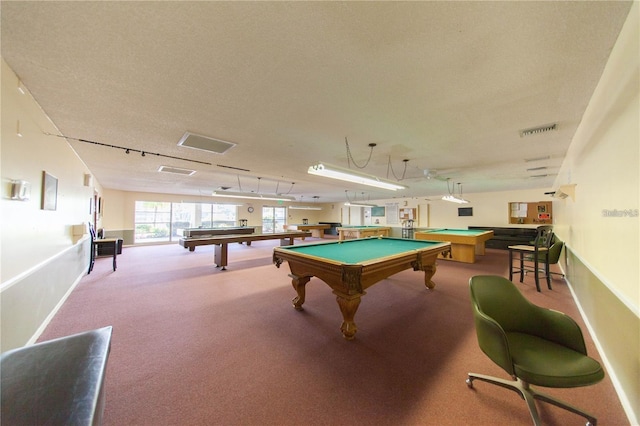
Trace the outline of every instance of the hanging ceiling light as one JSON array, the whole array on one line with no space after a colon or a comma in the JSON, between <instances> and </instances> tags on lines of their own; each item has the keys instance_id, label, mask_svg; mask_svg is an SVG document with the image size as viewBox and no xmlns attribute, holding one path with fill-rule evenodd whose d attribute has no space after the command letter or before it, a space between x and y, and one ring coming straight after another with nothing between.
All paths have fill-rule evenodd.
<instances>
[{"instance_id":1,"label":"hanging ceiling light","mask_svg":"<svg viewBox=\"0 0 640 426\"><path fill-rule=\"evenodd\" d=\"M322 207L319 206L314 204L315 205L293 205L289 206L289 209L298 210L322 210ZM320 196L313 196L314 200L317 201L319 197ZM302 196L300 201L302 202Z\"/></svg>"},{"instance_id":2,"label":"hanging ceiling light","mask_svg":"<svg viewBox=\"0 0 640 426\"><path fill-rule=\"evenodd\" d=\"M320 162L309 167L308 172L309 174L321 176L353 183L361 184L383 189L392 190L398 190L407 189L407 187L394 182L382 179L375 176L328 164L323 162Z\"/></svg>"},{"instance_id":3,"label":"hanging ceiling light","mask_svg":"<svg viewBox=\"0 0 640 426\"><path fill-rule=\"evenodd\" d=\"M463 204L469 203L469 201L463 198L462 195L461 183L458 183L459 191L459 195L457 196L455 195L454 186L451 190L449 187L449 179L447 179L447 186L449 194L442 197L442 200L456 203Z\"/></svg>"},{"instance_id":4,"label":"hanging ceiling light","mask_svg":"<svg viewBox=\"0 0 640 426\"><path fill-rule=\"evenodd\" d=\"M378 205L367 202L365 202L364 197L364 193L362 194L363 196L363 201L361 202L356 200L354 195L354 200L349 199L348 190L345 190L345 194L347 201L344 205L346 206L355 207L378 207Z\"/></svg>"},{"instance_id":5,"label":"hanging ceiling light","mask_svg":"<svg viewBox=\"0 0 640 426\"><path fill-rule=\"evenodd\" d=\"M368 208L374 207L378 207L378 205L374 204L365 203L357 202L347 202L343 205L353 207L370 207Z\"/></svg>"},{"instance_id":6,"label":"hanging ceiling light","mask_svg":"<svg viewBox=\"0 0 640 426\"><path fill-rule=\"evenodd\" d=\"M213 191L211 195L215 197L239 198L246 199L268 200L277 201L296 201L295 197L291 196L276 194L262 194L247 192L239 192L227 191L221 190L223 191Z\"/></svg>"},{"instance_id":7,"label":"hanging ceiling light","mask_svg":"<svg viewBox=\"0 0 640 426\"><path fill-rule=\"evenodd\" d=\"M274 194L264 194L260 192L260 183L262 178L258 176L258 182L257 191L253 192L243 192L239 176L237 176L238 182L238 187L242 191L238 192L223 190L214 190L211 195L215 197L242 198L241 199L267 200L274 201L296 201L295 197L278 193L279 183ZM295 183L292 183L289 192L290 192Z\"/></svg>"},{"instance_id":8,"label":"hanging ceiling light","mask_svg":"<svg viewBox=\"0 0 640 426\"><path fill-rule=\"evenodd\" d=\"M289 209L296 210L322 210L322 208L318 206L300 206L293 205L289 206Z\"/></svg>"}]
</instances>

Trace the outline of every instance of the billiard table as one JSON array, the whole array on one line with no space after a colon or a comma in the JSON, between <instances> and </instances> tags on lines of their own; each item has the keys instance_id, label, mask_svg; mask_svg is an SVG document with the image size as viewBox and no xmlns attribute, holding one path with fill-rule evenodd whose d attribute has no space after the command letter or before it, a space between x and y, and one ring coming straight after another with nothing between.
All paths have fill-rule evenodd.
<instances>
[{"instance_id":1,"label":"billiard table","mask_svg":"<svg viewBox=\"0 0 640 426\"><path fill-rule=\"evenodd\" d=\"M387 237L390 235L391 227L375 226L343 226L337 228L339 235L339 240L344 240L348 238L357 238L376 237L380 236Z\"/></svg>"},{"instance_id":2,"label":"billiard table","mask_svg":"<svg viewBox=\"0 0 640 426\"><path fill-rule=\"evenodd\" d=\"M403 270L411 268L415 271L424 271L424 285L429 289L436 287L432 279L436 271L436 261L438 254L449 250L450 244L445 242L423 241L383 237L376 237L343 241L324 242L303 245L274 248L273 261L278 268L285 260L289 265L293 287L298 295L292 300L295 310L303 310L302 306L305 301L305 286L314 275L332 288L343 317L341 330L345 339L352 340L357 330L354 318L362 297L368 287Z\"/></svg>"},{"instance_id":3,"label":"billiard table","mask_svg":"<svg viewBox=\"0 0 640 426\"><path fill-rule=\"evenodd\" d=\"M485 255L485 242L493 237L493 231L489 230L449 229L434 229L428 230L418 231L414 233L414 238L418 240L445 241L451 243L451 250L448 257L442 256L442 258L466 263L475 263L476 259L476 255Z\"/></svg>"},{"instance_id":4,"label":"billiard table","mask_svg":"<svg viewBox=\"0 0 640 426\"><path fill-rule=\"evenodd\" d=\"M288 230L293 231L297 230L300 231L311 231L312 237L317 238L324 238L324 230L329 229L332 227L328 224L285 224L283 226L284 230Z\"/></svg>"}]
</instances>

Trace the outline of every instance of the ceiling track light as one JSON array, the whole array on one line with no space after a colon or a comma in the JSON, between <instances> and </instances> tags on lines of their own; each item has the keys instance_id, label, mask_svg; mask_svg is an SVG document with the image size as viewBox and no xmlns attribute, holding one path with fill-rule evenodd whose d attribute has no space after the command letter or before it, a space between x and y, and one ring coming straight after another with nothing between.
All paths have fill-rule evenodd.
<instances>
[{"instance_id":1,"label":"ceiling track light","mask_svg":"<svg viewBox=\"0 0 640 426\"><path fill-rule=\"evenodd\" d=\"M184 161L202 164L207 165L212 165L211 163L202 161L189 159L175 156L166 155L158 153L140 150L132 148L103 143L77 138L73 138L68 136L52 134L48 133L43 133L48 136L53 136L90 144L111 148L124 150L126 154L133 152L141 153L141 156L152 155L165 158L169 158Z\"/></svg>"}]
</instances>

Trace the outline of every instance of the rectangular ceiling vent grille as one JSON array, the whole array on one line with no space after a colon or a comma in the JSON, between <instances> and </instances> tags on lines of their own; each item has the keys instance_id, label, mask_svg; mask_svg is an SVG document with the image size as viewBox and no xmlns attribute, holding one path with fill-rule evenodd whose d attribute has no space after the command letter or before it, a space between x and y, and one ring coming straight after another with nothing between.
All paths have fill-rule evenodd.
<instances>
[{"instance_id":1,"label":"rectangular ceiling vent grille","mask_svg":"<svg viewBox=\"0 0 640 426\"><path fill-rule=\"evenodd\" d=\"M194 170L178 168L169 166L164 166L163 164L158 170L158 172L167 173L177 174L190 176L196 173L196 171Z\"/></svg>"},{"instance_id":2,"label":"rectangular ceiling vent grille","mask_svg":"<svg viewBox=\"0 0 640 426\"><path fill-rule=\"evenodd\" d=\"M223 154L230 149L236 146L236 144L200 135L194 134L186 131L178 143L177 145L191 148L205 151L217 154Z\"/></svg>"},{"instance_id":3,"label":"rectangular ceiling vent grille","mask_svg":"<svg viewBox=\"0 0 640 426\"><path fill-rule=\"evenodd\" d=\"M553 124L546 125L533 128L525 129L520 131L520 136L522 137L535 135L548 132L557 130L557 123L553 123Z\"/></svg>"}]
</instances>

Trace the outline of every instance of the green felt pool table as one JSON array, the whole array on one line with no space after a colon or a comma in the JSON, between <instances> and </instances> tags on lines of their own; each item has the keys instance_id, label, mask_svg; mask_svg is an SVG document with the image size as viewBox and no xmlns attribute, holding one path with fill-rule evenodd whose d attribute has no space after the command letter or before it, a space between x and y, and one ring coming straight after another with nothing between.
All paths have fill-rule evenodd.
<instances>
[{"instance_id":1,"label":"green felt pool table","mask_svg":"<svg viewBox=\"0 0 640 426\"><path fill-rule=\"evenodd\" d=\"M341 331L347 340L353 339L357 330L354 317L366 289L376 283L392 275L409 268L424 272L424 283L430 290L436 286L432 279L436 271L436 261L438 254L450 250L450 244L445 242L423 241L382 237L370 238L274 248L273 261L278 268L284 260L288 262L291 273L292 283L297 295L292 301L295 309L302 310L302 306L305 301L305 286L314 275L331 287L343 316Z\"/></svg>"},{"instance_id":2,"label":"green felt pool table","mask_svg":"<svg viewBox=\"0 0 640 426\"><path fill-rule=\"evenodd\" d=\"M443 256L443 258L466 263L475 263L476 259L476 255L485 255L485 242L493 237L493 231L489 230L441 229L434 229L432 230L418 231L414 233L414 238L419 240L444 241L451 243L451 250L448 257Z\"/></svg>"}]
</instances>

